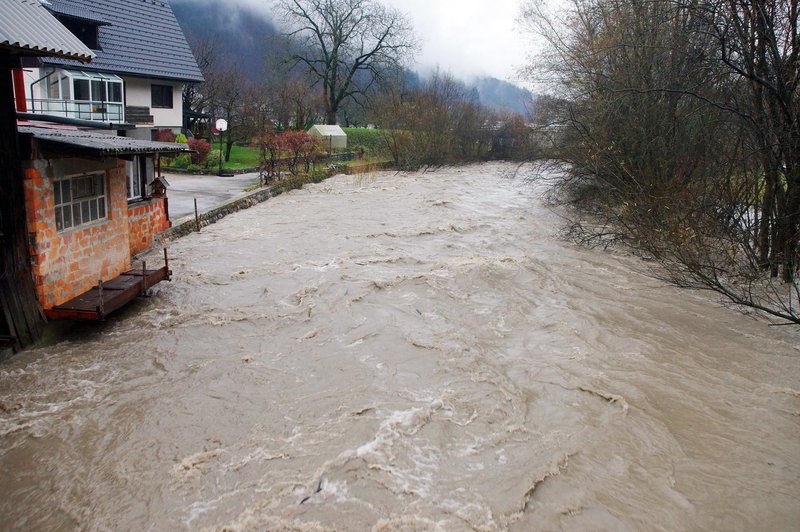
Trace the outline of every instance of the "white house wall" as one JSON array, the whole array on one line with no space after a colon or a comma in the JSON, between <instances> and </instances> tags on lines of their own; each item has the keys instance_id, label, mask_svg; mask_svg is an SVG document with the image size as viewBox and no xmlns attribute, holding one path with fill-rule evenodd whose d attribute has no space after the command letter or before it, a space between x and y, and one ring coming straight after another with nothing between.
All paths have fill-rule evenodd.
<instances>
[{"instance_id":1,"label":"white house wall","mask_svg":"<svg viewBox=\"0 0 800 532\"><path fill-rule=\"evenodd\" d=\"M126 97L126 105L133 106L148 107L154 119L153 125L143 126L149 129L153 128L160 129L172 129L179 133L183 121L182 112L182 84L160 80L153 80L141 78L123 78L125 83ZM152 84L173 86L173 108L169 109L161 108L152 108L151 89Z\"/></svg>"}]
</instances>

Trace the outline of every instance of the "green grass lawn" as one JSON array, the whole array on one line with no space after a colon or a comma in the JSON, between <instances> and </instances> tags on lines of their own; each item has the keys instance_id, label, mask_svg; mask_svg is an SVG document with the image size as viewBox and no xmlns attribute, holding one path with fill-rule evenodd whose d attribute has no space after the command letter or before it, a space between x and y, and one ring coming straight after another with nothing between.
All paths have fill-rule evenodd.
<instances>
[{"instance_id":1,"label":"green grass lawn","mask_svg":"<svg viewBox=\"0 0 800 532\"><path fill-rule=\"evenodd\" d=\"M348 145L350 149L360 146L365 149L365 157L359 160L347 161L347 166L358 166L389 161L391 158L387 151L379 130L372 130L360 128L343 128L348 135ZM246 168L258 168L260 156L258 148L234 145L231 151L230 161L223 161L223 170L236 170ZM219 163L219 158L209 162L210 169L217 170ZM220 142L213 142L212 149L220 149ZM223 142L222 148L226 147Z\"/></svg>"},{"instance_id":2,"label":"green grass lawn","mask_svg":"<svg viewBox=\"0 0 800 532\"><path fill-rule=\"evenodd\" d=\"M384 141L381 130L360 128L343 128L348 137L348 147L351 149L361 146L365 149L367 157L383 160L390 160L391 156Z\"/></svg>"},{"instance_id":3,"label":"green grass lawn","mask_svg":"<svg viewBox=\"0 0 800 532\"><path fill-rule=\"evenodd\" d=\"M232 170L246 168L254 168L259 166L259 149L245 146L233 145L231 152L230 160L226 161L223 160L223 168ZM220 149L220 143L216 142L212 145L212 149ZM214 163L214 167L218 167L219 163L217 159ZM224 151L225 146L223 142L222 147Z\"/></svg>"}]
</instances>

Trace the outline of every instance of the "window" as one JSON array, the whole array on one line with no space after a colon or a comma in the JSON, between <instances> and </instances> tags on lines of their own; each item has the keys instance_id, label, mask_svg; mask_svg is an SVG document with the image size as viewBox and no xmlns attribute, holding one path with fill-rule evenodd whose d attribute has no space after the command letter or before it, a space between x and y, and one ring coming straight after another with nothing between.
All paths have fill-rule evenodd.
<instances>
[{"instance_id":1,"label":"window","mask_svg":"<svg viewBox=\"0 0 800 532\"><path fill-rule=\"evenodd\" d=\"M173 108L173 87L168 85L154 85L151 86L151 106L155 108Z\"/></svg>"},{"instance_id":2,"label":"window","mask_svg":"<svg viewBox=\"0 0 800 532\"><path fill-rule=\"evenodd\" d=\"M75 100L84 101L91 101L90 90L90 83L88 79L74 79L74 88Z\"/></svg>"},{"instance_id":3,"label":"window","mask_svg":"<svg viewBox=\"0 0 800 532\"><path fill-rule=\"evenodd\" d=\"M54 182L55 212L56 230L61 231L87 224L105 218L107 214L105 174L101 172L58 179Z\"/></svg>"},{"instance_id":4,"label":"window","mask_svg":"<svg viewBox=\"0 0 800 532\"><path fill-rule=\"evenodd\" d=\"M147 185L153 181L154 175L154 162L151 157L139 156L134 156L131 161L126 161L126 176L127 200L132 201L147 197Z\"/></svg>"},{"instance_id":5,"label":"window","mask_svg":"<svg viewBox=\"0 0 800 532\"><path fill-rule=\"evenodd\" d=\"M108 101L112 102L121 103L123 102L122 93L122 82L110 82L110 80L107 84L108 94Z\"/></svg>"}]
</instances>

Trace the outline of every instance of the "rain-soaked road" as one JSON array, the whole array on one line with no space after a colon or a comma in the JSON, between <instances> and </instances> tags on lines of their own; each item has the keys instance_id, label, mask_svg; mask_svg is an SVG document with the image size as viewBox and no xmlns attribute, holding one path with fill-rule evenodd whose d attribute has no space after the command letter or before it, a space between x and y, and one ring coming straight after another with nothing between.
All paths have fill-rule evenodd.
<instances>
[{"instance_id":1,"label":"rain-soaked road","mask_svg":"<svg viewBox=\"0 0 800 532\"><path fill-rule=\"evenodd\" d=\"M581 249L558 239L559 218L540 204L538 188L510 175L515 167L497 164L416 174L340 177L271 200L171 244L175 280L100 327L80 326L61 343L31 350L0 365L0 528L7 530L372 530L798 530L800 515L800 340L791 327L775 328L717 305L712 296L665 287L636 271L640 263L631 257Z\"/></svg>"}]
</instances>

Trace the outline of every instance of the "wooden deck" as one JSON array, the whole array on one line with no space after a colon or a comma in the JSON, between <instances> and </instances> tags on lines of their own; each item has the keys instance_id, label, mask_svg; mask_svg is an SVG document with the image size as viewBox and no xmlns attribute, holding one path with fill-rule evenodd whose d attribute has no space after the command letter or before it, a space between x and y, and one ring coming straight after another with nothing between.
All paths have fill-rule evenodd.
<instances>
[{"instance_id":1,"label":"wooden deck","mask_svg":"<svg viewBox=\"0 0 800 532\"><path fill-rule=\"evenodd\" d=\"M171 272L167 263L163 268L130 270L107 282L99 282L97 286L66 302L49 309L44 310L45 315L49 318L96 321L101 321L108 315L137 297L146 294L148 289L163 280L171 280Z\"/></svg>"}]
</instances>

